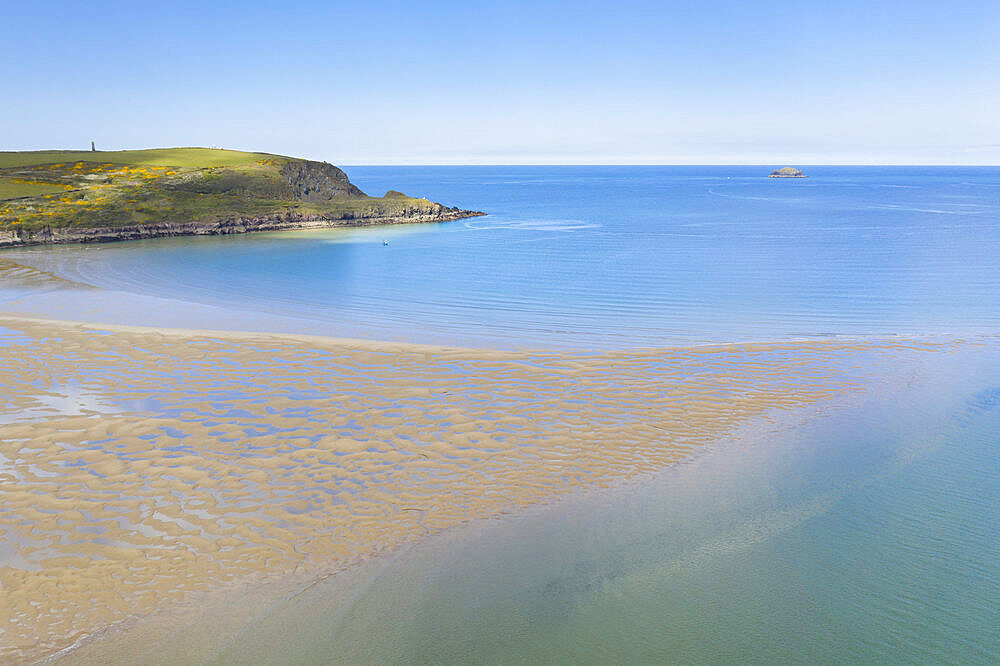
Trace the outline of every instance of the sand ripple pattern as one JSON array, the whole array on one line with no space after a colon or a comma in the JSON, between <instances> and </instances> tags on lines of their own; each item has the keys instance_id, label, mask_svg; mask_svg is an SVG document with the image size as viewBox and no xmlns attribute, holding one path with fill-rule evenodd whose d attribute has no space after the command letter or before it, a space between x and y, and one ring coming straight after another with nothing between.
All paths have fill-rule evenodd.
<instances>
[{"instance_id":1,"label":"sand ripple pattern","mask_svg":"<svg viewBox=\"0 0 1000 666\"><path fill-rule=\"evenodd\" d=\"M942 344L830 342L724 346L594 354L518 353L463 350L260 335L108 330L0 318L0 325L0 542L0 659L29 660L55 652L104 627L149 614L192 593L307 571L320 575L423 534L474 518L501 514L580 487L597 487L675 462L756 417L817 404L865 387L878 368L902 367L910 355L942 350Z\"/></svg>"}]
</instances>

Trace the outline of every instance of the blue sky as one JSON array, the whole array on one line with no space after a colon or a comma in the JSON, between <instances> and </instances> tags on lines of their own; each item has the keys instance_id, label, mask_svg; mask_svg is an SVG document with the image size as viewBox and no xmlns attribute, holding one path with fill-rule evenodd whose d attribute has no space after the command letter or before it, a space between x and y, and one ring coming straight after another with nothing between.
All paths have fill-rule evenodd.
<instances>
[{"instance_id":1,"label":"blue sky","mask_svg":"<svg viewBox=\"0 0 1000 666\"><path fill-rule=\"evenodd\" d=\"M0 62L4 94L0 107L0 150L98 146L106 149L184 145L207 145L292 154L344 164L464 164L595 163L652 164L799 163L1000 164L1000 2L854 2L542 2L135 2L17 2L5 7Z\"/></svg>"}]
</instances>

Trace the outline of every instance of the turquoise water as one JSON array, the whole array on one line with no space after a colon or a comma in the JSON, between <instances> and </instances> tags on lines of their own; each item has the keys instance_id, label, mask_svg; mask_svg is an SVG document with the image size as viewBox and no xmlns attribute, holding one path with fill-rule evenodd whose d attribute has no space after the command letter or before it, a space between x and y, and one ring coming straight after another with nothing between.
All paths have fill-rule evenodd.
<instances>
[{"instance_id":1,"label":"turquoise water","mask_svg":"<svg viewBox=\"0 0 1000 666\"><path fill-rule=\"evenodd\" d=\"M501 347L621 347L695 341L876 334L994 334L1000 327L1000 168L810 167L807 180L767 179L768 167L350 167L347 173L366 191L377 194L392 188L454 205L487 211L489 216L439 225L207 238L186 238L2 253L2 258L29 263L67 278L113 292L96 309L50 295L26 300L20 292L0 291L0 307L43 314L164 323L156 318L205 327L266 328L340 336Z\"/></svg>"},{"instance_id":2,"label":"turquoise water","mask_svg":"<svg viewBox=\"0 0 1000 666\"><path fill-rule=\"evenodd\" d=\"M1000 655L1000 478L996 460L1000 449L1000 357L995 344L987 350L929 359L903 392L887 391L792 427L757 427L689 462L615 492L603 492L496 521L488 521L446 533L385 561L371 563L349 577L333 577L279 605L235 638L218 656L218 663L677 663L995 663Z\"/></svg>"}]
</instances>

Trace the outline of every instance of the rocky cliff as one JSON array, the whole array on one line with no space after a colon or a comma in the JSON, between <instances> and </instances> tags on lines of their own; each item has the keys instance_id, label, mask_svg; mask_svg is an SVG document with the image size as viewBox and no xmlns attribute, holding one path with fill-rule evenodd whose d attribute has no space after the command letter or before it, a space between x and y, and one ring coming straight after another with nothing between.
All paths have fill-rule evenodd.
<instances>
[{"instance_id":1,"label":"rocky cliff","mask_svg":"<svg viewBox=\"0 0 1000 666\"><path fill-rule=\"evenodd\" d=\"M365 193L350 182L346 174L340 169L330 164L310 161L287 162L280 168L280 172L287 180L292 192L292 196L299 201L316 202L330 201L339 197L365 197Z\"/></svg>"}]
</instances>

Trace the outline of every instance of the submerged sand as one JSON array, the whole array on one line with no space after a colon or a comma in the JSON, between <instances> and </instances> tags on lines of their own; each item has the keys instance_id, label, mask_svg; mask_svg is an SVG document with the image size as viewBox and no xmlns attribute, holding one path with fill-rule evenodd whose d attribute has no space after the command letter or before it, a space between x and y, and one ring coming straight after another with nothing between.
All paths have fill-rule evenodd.
<instances>
[{"instance_id":1,"label":"submerged sand","mask_svg":"<svg viewBox=\"0 0 1000 666\"><path fill-rule=\"evenodd\" d=\"M312 580L429 533L476 518L494 516L583 488L597 488L680 461L754 419L812 406L869 388L874 378L905 369L911 355L947 350L950 344L915 341L832 341L726 345L601 353L501 352L275 335L153 330L0 318L0 533L0 660L27 661L55 654L108 627L138 623L197 595L295 577Z\"/></svg>"}]
</instances>

